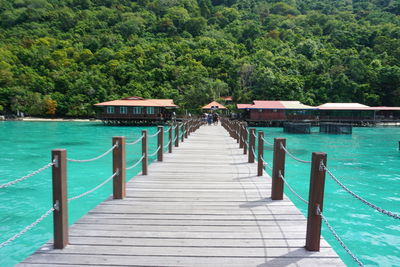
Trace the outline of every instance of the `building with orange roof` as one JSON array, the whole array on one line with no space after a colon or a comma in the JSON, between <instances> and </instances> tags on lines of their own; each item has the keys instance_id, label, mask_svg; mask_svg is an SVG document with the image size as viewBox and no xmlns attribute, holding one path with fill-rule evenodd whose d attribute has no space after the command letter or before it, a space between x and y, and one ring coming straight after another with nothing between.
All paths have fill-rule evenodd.
<instances>
[{"instance_id":1,"label":"building with orange roof","mask_svg":"<svg viewBox=\"0 0 400 267\"><path fill-rule=\"evenodd\" d=\"M160 123L171 119L174 113L174 111L178 106L174 104L173 99L146 99L134 96L117 100L109 101L93 105L102 109L98 116L102 121L108 124L120 124L124 125L129 124L149 124Z\"/></svg>"},{"instance_id":2,"label":"building with orange roof","mask_svg":"<svg viewBox=\"0 0 400 267\"><path fill-rule=\"evenodd\" d=\"M202 107L203 112L211 112L215 111L220 110L224 113L228 110L225 106L215 101L212 101L212 102Z\"/></svg>"}]
</instances>

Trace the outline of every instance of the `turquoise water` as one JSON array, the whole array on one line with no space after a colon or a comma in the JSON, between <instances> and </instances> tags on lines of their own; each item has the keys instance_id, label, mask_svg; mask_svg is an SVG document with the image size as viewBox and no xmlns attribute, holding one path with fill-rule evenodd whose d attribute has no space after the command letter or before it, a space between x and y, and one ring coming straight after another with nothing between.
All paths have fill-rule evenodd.
<instances>
[{"instance_id":1,"label":"turquoise water","mask_svg":"<svg viewBox=\"0 0 400 267\"><path fill-rule=\"evenodd\" d=\"M400 179L398 142L400 138L400 128L353 128L353 135L334 135L314 133L310 135L290 134L283 133L281 128L257 128L265 132L265 138L272 143L273 137L287 137L287 148L300 159L310 160L312 152L326 152L328 156L328 167L348 187L380 207L400 214ZM28 174L50 162L50 150L56 148L67 148L69 158L83 159L92 158L110 149L112 136L126 136L128 141L132 141L139 137L142 129L147 129L150 134L157 132L155 127L111 127L96 123L46 122L0 122L0 184ZM400 230L399 221L376 212L355 199L341 189L327 176L325 191L324 214L347 245L360 259L364 264L372 266L399 266L400 258ZM51 207L51 170L46 171L8 188L0 189L0 243L4 241L38 218ZM109 155L93 163L68 163L68 187L69 197L75 196L96 186L110 176L112 171L111 156ZM0 266L11 266L24 259L52 237L52 216L49 217L18 239L0 250ZM310 166L286 157L286 178L295 190L307 200L310 172ZM111 182L93 193L69 204L69 223L71 224L111 194ZM356 266L353 261L339 245L324 226L323 234L348 266ZM141 155L141 146L127 146L127 166L132 165ZM301 210L305 215L307 207L285 188L285 192ZM265 157L268 162L272 162L272 149L266 145ZM152 138L149 144L149 153L155 151L157 138ZM141 170L139 165L136 169L127 172L127 178L132 177Z\"/></svg>"},{"instance_id":2,"label":"turquoise water","mask_svg":"<svg viewBox=\"0 0 400 267\"><path fill-rule=\"evenodd\" d=\"M400 153L398 149L400 137L400 128L353 128L353 135L335 135L319 133L305 134L284 134L281 128L257 128L264 131L266 140L273 144L273 137L285 137L287 149L298 158L305 160L311 160L311 152L327 152L327 166L335 176L351 190L380 207L400 215ZM325 187L324 208L323 212L332 226L352 252L366 265L373 266L400 266L400 225L398 220L377 212L362 203L340 188L327 174ZM286 155L286 163L285 178L289 183L303 198L308 199L308 193L310 174L310 165L298 162ZM357 266L354 262L341 247L324 225L323 230L323 235L345 262L348 266ZM285 187L285 192L289 197L303 213L307 214L307 206ZM272 167L272 147L266 145L265 157L267 161ZM267 173L272 174L268 169Z\"/></svg>"},{"instance_id":3,"label":"turquoise water","mask_svg":"<svg viewBox=\"0 0 400 267\"><path fill-rule=\"evenodd\" d=\"M75 159L87 159L95 157L107 151L112 145L112 136L126 136L127 140L131 142L141 136L141 130L146 129L151 135L157 131L156 127L118 127L104 126L100 123L68 122L0 122L0 184L19 178L45 165L51 161L51 150L57 148L67 148L67 157ZM0 244L34 221L52 207L51 178L51 167L43 172L17 184L0 190ZM68 196L73 197L93 188L108 178L112 173L112 159L110 154L94 162L82 163L67 162ZM35 251L44 243L52 238L52 214L35 227L19 238L8 245L0 249L0 266L12 266L22 260ZM112 194L112 183L110 182L98 190L86 196L69 203L69 224L71 224ZM141 143L132 146L128 146L126 151L127 167L133 165L141 156ZM136 175L141 169L141 164L135 168L126 172L127 180ZM156 138L149 138L149 154L156 150Z\"/></svg>"}]
</instances>

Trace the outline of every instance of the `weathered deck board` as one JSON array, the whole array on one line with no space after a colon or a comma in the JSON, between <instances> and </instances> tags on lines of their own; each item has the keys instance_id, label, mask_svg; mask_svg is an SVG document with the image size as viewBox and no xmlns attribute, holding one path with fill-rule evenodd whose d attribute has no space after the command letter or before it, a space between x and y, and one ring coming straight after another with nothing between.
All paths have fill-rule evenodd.
<instances>
[{"instance_id":1,"label":"weathered deck board","mask_svg":"<svg viewBox=\"0 0 400 267\"><path fill-rule=\"evenodd\" d=\"M256 177L256 165L246 163L247 158L234 140L230 138L222 127L206 126L201 128L170 154L166 154L162 163L156 162L150 165L148 176L137 175L127 185L127 198L120 200L107 199L72 226L70 230L70 245L63 250L53 250L51 241L18 266L209 266L343 266L343 263L326 241L322 239L320 252L308 252L304 250L306 221L304 217L288 198L276 202L270 199L270 177Z\"/></svg>"}]
</instances>

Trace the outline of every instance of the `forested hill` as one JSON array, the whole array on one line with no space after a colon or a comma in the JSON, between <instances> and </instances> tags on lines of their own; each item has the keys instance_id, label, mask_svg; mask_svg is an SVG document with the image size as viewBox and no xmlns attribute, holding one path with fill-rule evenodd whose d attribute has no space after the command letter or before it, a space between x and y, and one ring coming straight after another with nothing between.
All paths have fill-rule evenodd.
<instances>
[{"instance_id":1,"label":"forested hill","mask_svg":"<svg viewBox=\"0 0 400 267\"><path fill-rule=\"evenodd\" d=\"M5 112L22 111L31 115L43 115L54 112L55 105L57 115L90 116L94 114L93 103L129 96L172 98L183 108L196 108L221 95L233 95L236 101L245 102L255 99L299 100L307 104L315 105L327 102L359 102L371 105L400 105L400 0L291 0L285 1L255 0L5 0L0 0L0 108Z\"/></svg>"}]
</instances>

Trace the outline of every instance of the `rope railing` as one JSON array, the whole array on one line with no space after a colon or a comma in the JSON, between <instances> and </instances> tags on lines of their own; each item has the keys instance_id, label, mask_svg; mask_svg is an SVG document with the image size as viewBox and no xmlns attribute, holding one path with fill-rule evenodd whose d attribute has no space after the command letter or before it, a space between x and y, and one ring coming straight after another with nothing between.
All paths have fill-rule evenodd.
<instances>
[{"instance_id":1,"label":"rope railing","mask_svg":"<svg viewBox=\"0 0 400 267\"><path fill-rule=\"evenodd\" d=\"M55 209L54 206L47 211L40 217L32 223L16 234L7 240L1 243L0 244L0 249L4 247L21 236L34 227L43 220L51 214Z\"/></svg>"},{"instance_id":2,"label":"rope railing","mask_svg":"<svg viewBox=\"0 0 400 267\"><path fill-rule=\"evenodd\" d=\"M142 162L142 160L146 157L143 155L136 163L131 166L126 168L126 170L129 170L135 168L138 164Z\"/></svg>"},{"instance_id":3,"label":"rope railing","mask_svg":"<svg viewBox=\"0 0 400 267\"><path fill-rule=\"evenodd\" d=\"M359 266L364 266L362 262L355 256L345 244L336 232L322 213L319 207L317 207L317 214L320 215L325 224L328 228L329 230L342 247L351 257Z\"/></svg>"},{"instance_id":4,"label":"rope railing","mask_svg":"<svg viewBox=\"0 0 400 267\"><path fill-rule=\"evenodd\" d=\"M302 163L311 163L311 161L308 161L300 159L296 157L292 154L281 144L281 149L283 149L287 155L288 155L295 160Z\"/></svg>"},{"instance_id":5,"label":"rope railing","mask_svg":"<svg viewBox=\"0 0 400 267\"><path fill-rule=\"evenodd\" d=\"M120 173L117 171L104 181L100 184L93 188L89 190L84 193L81 194L74 197L69 198L68 201L72 201L83 197L95 191L103 186L111 180L117 175Z\"/></svg>"},{"instance_id":6,"label":"rope railing","mask_svg":"<svg viewBox=\"0 0 400 267\"><path fill-rule=\"evenodd\" d=\"M275 144L268 142L264 137L260 138L263 140L265 144L272 146Z\"/></svg>"},{"instance_id":7,"label":"rope railing","mask_svg":"<svg viewBox=\"0 0 400 267\"><path fill-rule=\"evenodd\" d=\"M303 198L296 192L295 191L288 183L285 179L283 175L282 175L280 171L279 172L279 176L283 181L290 191L298 198L303 202L306 204L310 203L309 202Z\"/></svg>"},{"instance_id":8,"label":"rope railing","mask_svg":"<svg viewBox=\"0 0 400 267\"><path fill-rule=\"evenodd\" d=\"M261 159L263 163L264 167L265 166L272 171L273 170L265 160L262 156Z\"/></svg>"},{"instance_id":9,"label":"rope railing","mask_svg":"<svg viewBox=\"0 0 400 267\"><path fill-rule=\"evenodd\" d=\"M161 131L162 130L158 130L155 134L151 135L148 135L148 138L151 138L157 136Z\"/></svg>"},{"instance_id":10,"label":"rope railing","mask_svg":"<svg viewBox=\"0 0 400 267\"><path fill-rule=\"evenodd\" d=\"M126 145L134 145L140 142L144 137L144 135L141 136L141 137L134 141L129 143L126 143Z\"/></svg>"},{"instance_id":11,"label":"rope railing","mask_svg":"<svg viewBox=\"0 0 400 267\"><path fill-rule=\"evenodd\" d=\"M337 184L344 190L357 199L363 203L379 212L388 216L396 219L400 219L400 215L396 214L392 212L379 207L372 203L366 200L352 191L348 188L336 178L330 170L321 162L321 166Z\"/></svg>"},{"instance_id":12,"label":"rope railing","mask_svg":"<svg viewBox=\"0 0 400 267\"><path fill-rule=\"evenodd\" d=\"M50 163L49 163L35 171L29 174L22 177L6 183L1 185L0 184L0 189L5 188L20 182L29 178L49 168L55 164L55 161L54 161Z\"/></svg>"},{"instance_id":13,"label":"rope railing","mask_svg":"<svg viewBox=\"0 0 400 267\"><path fill-rule=\"evenodd\" d=\"M168 133L169 132L169 128L167 126L166 129L165 128L164 133Z\"/></svg>"},{"instance_id":14,"label":"rope railing","mask_svg":"<svg viewBox=\"0 0 400 267\"><path fill-rule=\"evenodd\" d=\"M151 154L148 155L148 157L151 157L156 155L161 148L162 147L158 146L157 150Z\"/></svg>"},{"instance_id":15,"label":"rope railing","mask_svg":"<svg viewBox=\"0 0 400 267\"><path fill-rule=\"evenodd\" d=\"M99 159L104 157L110 153L116 148L117 148L119 144L117 143L108 150L104 153L94 158L82 160L73 159L69 158L67 158L67 161L81 163L86 162L90 162L95 161Z\"/></svg>"},{"instance_id":16,"label":"rope railing","mask_svg":"<svg viewBox=\"0 0 400 267\"><path fill-rule=\"evenodd\" d=\"M168 140L170 141L165 145L164 144L164 149L167 149L169 146L172 140Z\"/></svg>"}]
</instances>

